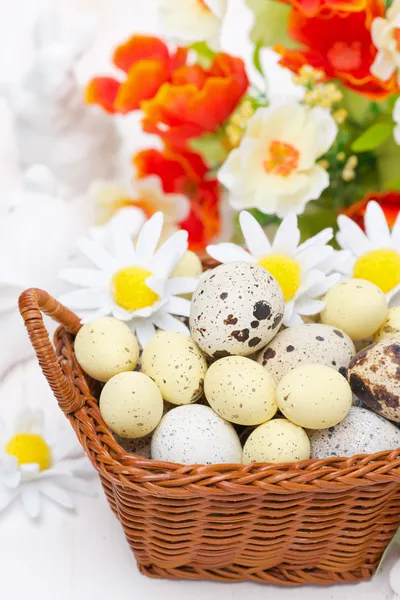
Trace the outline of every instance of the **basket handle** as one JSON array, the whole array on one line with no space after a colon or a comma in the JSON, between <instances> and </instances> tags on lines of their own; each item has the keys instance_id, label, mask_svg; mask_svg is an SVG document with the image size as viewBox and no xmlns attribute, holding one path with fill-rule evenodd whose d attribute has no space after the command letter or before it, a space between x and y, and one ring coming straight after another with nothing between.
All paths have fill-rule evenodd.
<instances>
[{"instance_id":1,"label":"basket handle","mask_svg":"<svg viewBox=\"0 0 400 600\"><path fill-rule=\"evenodd\" d=\"M42 289L31 288L23 292L19 299L19 309L25 323L31 343L35 351L41 368L62 410L66 413L74 413L84 405L85 400L76 393L73 387L64 375L56 356L55 351L44 323L42 312L60 324L71 333L75 335L81 327L80 320L76 315Z\"/></svg>"}]
</instances>

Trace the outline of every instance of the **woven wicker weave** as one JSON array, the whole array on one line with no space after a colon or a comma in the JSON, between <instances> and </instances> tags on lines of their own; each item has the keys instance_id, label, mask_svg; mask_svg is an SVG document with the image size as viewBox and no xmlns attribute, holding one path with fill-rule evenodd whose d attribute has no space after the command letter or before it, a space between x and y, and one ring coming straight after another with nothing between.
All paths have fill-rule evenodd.
<instances>
[{"instance_id":1,"label":"woven wicker weave","mask_svg":"<svg viewBox=\"0 0 400 600\"><path fill-rule=\"evenodd\" d=\"M58 401L100 477L111 508L120 521L142 572L153 577L239 581L247 580L294 585L314 583L325 584L366 579L372 575L384 551L400 524L400 450L344 459L307 460L293 465L261 465L185 466L149 460L124 452L105 425L98 408L96 384L85 376L76 361L74 353L74 337L80 326L78 318L43 291L30 289L20 297L20 310L43 371ZM61 324L55 336L55 353L43 322L42 311Z\"/></svg>"}]
</instances>

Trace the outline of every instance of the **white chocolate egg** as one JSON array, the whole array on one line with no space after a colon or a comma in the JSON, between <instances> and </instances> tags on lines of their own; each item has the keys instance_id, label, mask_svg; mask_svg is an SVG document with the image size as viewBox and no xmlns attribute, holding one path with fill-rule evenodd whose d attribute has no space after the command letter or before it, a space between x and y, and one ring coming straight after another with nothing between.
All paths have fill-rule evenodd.
<instances>
[{"instance_id":1,"label":"white chocolate egg","mask_svg":"<svg viewBox=\"0 0 400 600\"><path fill-rule=\"evenodd\" d=\"M156 428L162 418L164 407L161 392L153 381L148 376L138 372L119 373L108 381L101 392L99 404L100 411L105 422L111 431L123 438L138 438L146 436Z\"/></svg>"},{"instance_id":2,"label":"white chocolate egg","mask_svg":"<svg viewBox=\"0 0 400 600\"><path fill-rule=\"evenodd\" d=\"M151 446L152 459L183 464L223 464L227 463L238 464L242 462L242 447L237 433L232 425L220 417L209 407L195 404L175 408L168 412L163 418L153 435Z\"/></svg>"},{"instance_id":3,"label":"white chocolate egg","mask_svg":"<svg viewBox=\"0 0 400 600\"><path fill-rule=\"evenodd\" d=\"M170 276L171 278L178 277L184 277L197 278L201 275L203 270L201 261L197 254L189 250L183 255L183 256L177 264L172 272Z\"/></svg>"},{"instance_id":4,"label":"white chocolate egg","mask_svg":"<svg viewBox=\"0 0 400 600\"><path fill-rule=\"evenodd\" d=\"M310 458L310 442L305 430L285 419L277 418L256 428L251 434L244 445L243 452L243 463L246 464L255 462L259 463L291 463L296 462Z\"/></svg>"},{"instance_id":5,"label":"white chocolate egg","mask_svg":"<svg viewBox=\"0 0 400 600\"><path fill-rule=\"evenodd\" d=\"M139 347L135 336L125 323L111 317L103 317L92 321L82 326L75 339L75 353L77 360L83 371L96 380L106 382L114 376L120 373L134 370L137 364L139 356Z\"/></svg>"},{"instance_id":6,"label":"white chocolate egg","mask_svg":"<svg viewBox=\"0 0 400 600\"><path fill-rule=\"evenodd\" d=\"M389 309L387 316L384 322L380 328L376 333L374 337L375 341L379 341L384 339L396 337L400 337L400 305Z\"/></svg>"},{"instance_id":7,"label":"white chocolate egg","mask_svg":"<svg viewBox=\"0 0 400 600\"><path fill-rule=\"evenodd\" d=\"M205 374L207 369L205 358L195 342L182 333L170 331L159 331L146 346L141 357L141 370L155 381L161 392L164 399L172 404L179 405L189 404L196 401L202 395Z\"/></svg>"},{"instance_id":8,"label":"white chocolate egg","mask_svg":"<svg viewBox=\"0 0 400 600\"><path fill-rule=\"evenodd\" d=\"M220 359L212 364L206 374L204 388L206 398L213 410L225 419L233 423L243 425L257 425L272 419L278 409L276 402L276 390L274 382L269 373L260 365L251 359L239 356L232 356Z\"/></svg>"},{"instance_id":9,"label":"white chocolate egg","mask_svg":"<svg viewBox=\"0 0 400 600\"><path fill-rule=\"evenodd\" d=\"M215 358L232 355L249 356L266 345L278 332L283 319L284 301L281 289L274 277L259 265L243 262L232 262L218 267L207 272L200 281L192 299L190 319L191 336L208 356Z\"/></svg>"},{"instance_id":10,"label":"white chocolate egg","mask_svg":"<svg viewBox=\"0 0 400 600\"><path fill-rule=\"evenodd\" d=\"M331 326L320 324L305 324L281 330L267 347L259 353L257 360L272 376L276 383L289 371L303 364L322 364L345 374L348 364L355 354L354 344L347 334Z\"/></svg>"},{"instance_id":11,"label":"white chocolate egg","mask_svg":"<svg viewBox=\"0 0 400 600\"><path fill-rule=\"evenodd\" d=\"M394 425L382 417L364 408L353 407L345 419L336 426L323 430L315 431L310 434L311 448L311 457L321 459L335 456L340 457L349 457L361 454L374 454L386 450L392 450L400 447L400 430Z\"/></svg>"},{"instance_id":12,"label":"white chocolate egg","mask_svg":"<svg viewBox=\"0 0 400 600\"><path fill-rule=\"evenodd\" d=\"M312 364L299 366L286 374L281 380L277 387L277 401L279 408L288 420L302 427L309 429L325 429L338 424L346 417L352 405L352 392L348 383L343 376L331 368L321 365Z\"/></svg>"},{"instance_id":13,"label":"white chocolate egg","mask_svg":"<svg viewBox=\"0 0 400 600\"><path fill-rule=\"evenodd\" d=\"M324 298L325 308L320 315L322 323L333 326L347 333L354 342L372 336L381 327L387 316L388 308L386 297L379 288L370 282L360 279L350 279L337 284L330 289Z\"/></svg>"}]
</instances>

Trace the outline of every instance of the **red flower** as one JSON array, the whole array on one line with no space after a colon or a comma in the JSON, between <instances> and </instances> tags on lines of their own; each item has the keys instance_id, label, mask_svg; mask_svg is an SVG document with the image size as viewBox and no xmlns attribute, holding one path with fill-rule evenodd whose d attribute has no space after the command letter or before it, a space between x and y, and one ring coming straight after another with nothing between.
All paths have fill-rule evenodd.
<instances>
[{"instance_id":1,"label":"red flower","mask_svg":"<svg viewBox=\"0 0 400 600\"><path fill-rule=\"evenodd\" d=\"M89 84L86 90L86 102L98 104L106 111L112 113L127 113L140 108L142 101L152 98L163 84L171 80L172 73L184 65L187 58L187 51L179 47L175 53L170 54L165 43L156 37L144 36L133 36L127 42L116 49L113 58L113 64L126 73L127 77L123 82L112 77L96 77Z\"/></svg>"},{"instance_id":2,"label":"red flower","mask_svg":"<svg viewBox=\"0 0 400 600\"><path fill-rule=\"evenodd\" d=\"M344 13L329 11L324 11L311 18L307 18L304 14L295 10L291 12L289 20L289 32L292 38L303 46L303 49L287 49L281 46L275 48L282 56L281 64L297 73L303 65L308 64L325 72L327 78L337 78L343 81L345 86L373 99L382 99L393 93L398 91L395 75L387 81L382 81L371 74L370 69L375 59L377 51L371 40L371 25L374 18L385 15L385 8L382 0L366 0L364 9L360 11Z\"/></svg>"},{"instance_id":3,"label":"red flower","mask_svg":"<svg viewBox=\"0 0 400 600\"><path fill-rule=\"evenodd\" d=\"M315 16L325 9L329 9L336 12L343 12L347 13L360 11L365 7L367 0L280 0L284 2L292 4L297 9L309 17Z\"/></svg>"},{"instance_id":4,"label":"red flower","mask_svg":"<svg viewBox=\"0 0 400 600\"><path fill-rule=\"evenodd\" d=\"M343 213L353 220L364 230L364 217L366 210L367 204L371 201L375 200L381 207L386 217L386 219L390 227L393 227L400 210L400 191L386 191L388 192L375 193L371 193L367 195L360 201L354 204L344 211Z\"/></svg>"},{"instance_id":5,"label":"red flower","mask_svg":"<svg viewBox=\"0 0 400 600\"><path fill-rule=\"evenodd\" d=\"M219 53L215 57L210 68L206 70L197 65L193 66L185 66L172 73L171 82L163 85L153 99L143 103L142 107L144 114L143 127L146 132L158 135L175 146L183 146L187 139L200 136L206 132L214 132L229 118L246 92L249 84L243 61L224 53Z\"/></svg>"},{"instance_id":6,"label":"red flower","mask_svg":"<svg viewBox=\"0 0 400 600\"><path fill-rule=\"evenodd\" d=\"M198 251L202 249L219 234L221 225L220 220L219 206L221 190L218 181L214 179L207 179L208 168L198 154L187 151L180 152L168 146L162 151L151 149L140 152L134 157L133 162L137 170L138 177L142 178L151 175L158 175L162 182L165 193L183 193L189 197L191 205L191 210L187 219L179 225L189 232L189 245L192 250Z\"/></svg>"}]
</instances>

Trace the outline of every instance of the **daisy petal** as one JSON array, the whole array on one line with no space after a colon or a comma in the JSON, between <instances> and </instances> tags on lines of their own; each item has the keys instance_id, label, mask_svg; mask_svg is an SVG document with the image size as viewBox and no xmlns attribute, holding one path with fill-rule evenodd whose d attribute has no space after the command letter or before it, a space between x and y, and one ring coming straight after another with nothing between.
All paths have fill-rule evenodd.
<instances>
[{"instance_id":1,"label":"daisy petal","mask_svg":"<svg viewBox=\"0 0 400 600\"><path fill-rule=\"evenodd\" d=\"M160 238L164 220L162 212L157 212L145 223L140 232L137 241L135 249L138 264L143 267L147 267L153 257Z\"/></svg>"},{"instance_id":2,"label":"daisy petal","mask_svg":"<svg viewBox=\"0 0 400 600\"><path fill-rule=\"evenodd\" d=\"M109 316L112 312L112 303L110 300L108 303L104 304L101 308L97 310L91 311L87 315L84 311L80 311L82 317L81 320L83 324L91 321L105 316Z\"/></svg>"},{"instance_id":3,"label":"daisy petal","mask_svg":"<svg viewBox=\"0 0 400 600\"><path fill-rule=\"evenodd\" d=\"M141 319L137 319L133 322L132 326L135 330L138 340L143 349L154 336L156 334L156 330L153 324L150 320Z\"/></svg>"},{"instance_id":4,"label":"daisy petal","mask_svg":"<svg viewBox=\"0 0 400 600\"><path fill-rule=\"evenodd\" d=\"M61 487L55 484L54 482L47 481L41 483L40 490L43 494L54 502L68 509L73 509L74 505L72 499L68 493Z\"/></svg>"},{"instance_id":5,"label":"daisy petal","mask_svg":"<svg viewBox=\"0 0 400 600\"><path fill-rule=\"evenodd\" d=\"M0 489L0 512L6 509L13 501L16 497L18 492L4 489Z\"/></svg>"},{"instance_id":6,"label":"daisy petal","mask_svg":"<svg viewBox=\"0 0 400 600\"><path fill-rule=\"evenodd\" d=\"M32 518L36 518L39 516L40 512L41 505L40 500L40 494L36 486L31 485L27 485L23 487L21 493L21 497L22 503L27 514Z\"/></svg>"},{"instance_id":7,"label":"daisy petal","mask_svg":"<svg viewBox=\"0 0 400 600\"><path fill-rule=\"evenodd\" d=\"M392 238L392 242L394 249L398 252L400 252L400 211L397 217L391 233Z\"/></svg>"},{"instance_id":8,"label":"daisy petal","mask_svg":"<svg viewBox=\"0 0 400 600\"><path fill-rule=\"evenodd\" d=\"M207 247L207 251L210 256L219 262L224 264L225 263L240 261L249 262L256 262L254 257L248 252L239 246L235 244L231 243L219 243L221 244L211 245Z\"/></svg>"},{"instance_id":9,"label":"daisy petal","mask_svg":"<svg viewBox=\"0 0 400 600\"><path fill-rule=\"evenodd\" d=\"M165 289L167 295L173 295L190 293L194 292L198 284L198 279L194 278L184 277L175 277L168 280L166 284L166 291Z\"/></svg>"},{"instance_id":10,"label":"daisy petal","mask_svg":"<svg viewBox=\"0 0 400 600\"><path fill-rule=\"evenodd\" d=\"M322 301L311 299L306 298L299 301L296 305L296 310L299 315L310 316L318 314L325 308L325 303Z\"/></svg>"},{"instance_id":11,"label":"daisy petal","mask_svg":"<svg viewBox=\"0 0 400 600\"><path fill-rule=\"evenodd\" d=\"M304 322L300 315L297 312L295 308L291 316L287 320L285 317L285 323L284 323L286 327L294 327L300 325L302 325Z\"/></svg>"},{"instance_id":12,"label":"daisy petal","mask_svg":"<svg viewBox=\"0 0 400 600\"><path fill-rule=\"evenodd\" d=\"M97 288L106 287L109 282L109 275L103 271L100 271L92 269L83 269L64 269L60 271L59 276L62 279L72 284L86 288Z\"/></svg>"},{"instance_id":13,"label":"daisy petal","mask_svg":"<svg viewBox=\"0 0 400 600\"><path fill-rule=\"evenodd\" d=\"M322 261L317 263L316 268L326 274L339 270L342 265L351 258L351 254L348 250L336 251L335 250L332 254Z\"/></svg>"},{"instance_id":14,"label":"daisy petal","mask_svg":"<svg viewBox=\"0 0 400 600\"><path fill-rule=\"evenodd\" d=\"M145 282L148 288L149 288L160 297L164 297L166 287L166 283L165 279L153 276L151 276Z\"/></svg>"},{"instance_id":15,"label":"daisy petal","mask_svg":"<svg viewBox=\"0 0 400 600\"><path fill-rule=\"evenodd\" d=\"M272 246L272 251L277 254L282 254L292 256L295 252L300 241L300 231L297 225L297 217L295 214L291 214L284 218L275 236Z\"/></svg>"},{"instance_id":16,"label":"daisy petal","mask_svg":"<svg viewBox=\"0 0 400 600\"><path fill-rule=\"evenodd\" d=\"M91 289L74 290L59 297L59 301L67 306L71 309L81 310L94 309L99 309L109 302L109 293L103 289Z\"/></svg>"},{"instance_id":17,"label":"daisy petal","mask_svg":"<svg viewBox=\"0 0 400 600\"><path fill-rule=\"evenodd\" d=\"M190 308L191 302L187 299L176 296L172 296L169 300L165 307L165 310L172 314L185 317L189 317L190 313Z\"/></svg>"},{"instance_id":18,"label":"daisy petal","mask_svg":"<svg viewBox=\"0 0 400 600\"><path fill-rule=\"evenodd\" d=\"M303 268L305 270L309 270L313 268L318 264L326 260L332 255L334 251L331 246L323 246L319 247L311 246L297 253L296 258Z\"/></svg>"},{"instance_id":19,"label":"daisy petal","mask_svg":"<svg viewBox=\"0 0 400 600\"><path fill-rule=\"evenodd\" d=\"M40 472L40 468L38 464L36 463L30 463L26 464L22 464L20 467L21 477L23 482L28 482L37 479L38 476ZM46 470L45 473L46 473L50 470Z\"/></svg>"},{"instance_id":20,"label":"daisy petal","mask_svg":"<svg viewBox=\"0 0 400 600\"><path fill-rule=\"evenodd\" d=\"M365 228L367 236L374 247L378 248L391 246L391 241L390 230L384 213L379 204L375 200L368 203L364 219Z\"/></svg>"},{"instance_id":21,"label":"daisy petal","mask_svg":"<svg viewBox=\"0 0 400 600\"><path fill-rule=\"evenodd\" d=\"M301 298L304 294L308 294L310 290L311 290L316 286L323 283L325 279L324 274L316 270L313 270L306 274L306 275L298 290L296 295L296 299Z\"/></svg>"},{"instance_id":22,"label":"daisy petal","mask_svg":"<svg viewBox=\"0 0 400 600\"><path fill-rule=\"evenodd\" d=\"M117 263L108 251L99 244L87 238L78 238L77 244L82 253L97 267L102 270L111 271L115 271L118 267Z\"/></svg>"},{"instance_id":23,"label":"daisy petal","mask_svg":"<svg viewBox=\"0 0 400 600\"><path fill-rule=\"evenodd\" d=\"M188 247L188 233L184 229L173 234L157 251L154 255L151 261L151 270L160 277L167 278L172 272L176 265L186 252Z\"/></svg>"},{"instance_id":24,"label":"daisy petal","mask_svg":"<svg viewBox=\"0 0 400 600\"><path fill-rule=\"evenodd\" d=\"M321 245L325 245L332 239L333 235L333 228L326 228L300 245L298 248L299 251L304 250L312 246Z\"/></svg>"},{"instance_id":25,"label":"daisy petal","mask_svg":"<svg viewBox=\"0 0 400 600\"><path fill-rule=\"evenodd\" d=\"M256 219L247 211L241 211L239 218L241 228L245 241L247 247L251 255L257 260L269 254L271 250L271 245L263 229Z\"/></svg>"},{"instance_id":26,"label":"daisy petal","mask_svg":"<svg viewBox=\"0 0 400 600\"><path fill-rule=\"evenodd\" d=\"M122 321L130 321L132 318L132 313L117 305L114 305L112 309L113 316L118 319Z\"/></svg>"},{"instance_id":27,"label":"daisy petal","mask_svg":"<svg viewBox=\"0 0 400 600\"><path fill-rule=\"evenodd\" d=\"M174 331L182 333L188 336L191 335L186 325L180 320L175 318L167 312L160 311L154 315L153 320L154 324L161 329L167 331Z\"/></svg>"},{"instance_id":28,"label":"daisy petal","mask_svg":"<svg viewBox=\"0 0 400 600\"><path fill-rule=\"evenodd\" d=\"M358 257L370 251L372 247L371 243L367 237L358 225L348 217L344 215L339 215L338 220L339 231L337 234L336 238L340 246L344 249L349 250L357 257Z\"/></svg>"},{"instance_id":29,"label":"daisy petal","mask_svg":"<svg viewBox=\"0 0 400 600\"><path fill-rule=\"evenodd\" d=\"M130 266L136 262L136 255L132 240L125 228L120 221L112 219L110 224L112 239L112 243L116 258L124 266Z\"/></svg>"},{"instance_id":30,"label":"daisy petal","mask_svg":"<svg viewBox=\"0 0 400 600\"><path fill-rule=\"evenodd\" d=\"M400 305L400 284L399 284L388 293L386 295L389 305L390 308Z\"/></svg>"}]
</instances>

